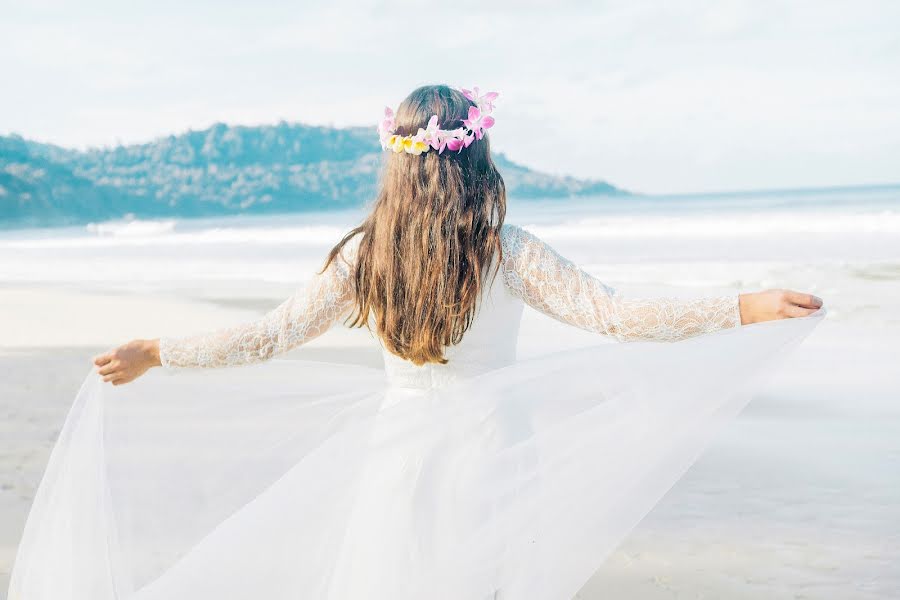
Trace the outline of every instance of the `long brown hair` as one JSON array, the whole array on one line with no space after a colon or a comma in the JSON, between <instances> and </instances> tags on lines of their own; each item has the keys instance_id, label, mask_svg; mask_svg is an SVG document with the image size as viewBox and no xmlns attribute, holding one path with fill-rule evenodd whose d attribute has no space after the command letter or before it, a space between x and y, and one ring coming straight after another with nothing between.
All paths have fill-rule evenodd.
<instances>
[{"instance_id":1,"label":"long brown hair","mask_svg":"<svg viewBox=\"0 0 900 600\"><path fill-rule=\"evenodd\" d=\"M459 343L472 322L480 294L490 275L492 260L501 253L500 231L506 212L505 184L492 160L487 136L459 152L431 150L421 155L388 152L382 177L382 184L371 213L362 224L350 231L331 251L325 265L326 269L349 240L361 234L353 280L356 308L349 321L350 326L369 326L369 315L373 316L377 334L388 351L416 364L447 363L444 353L447 346ZM400 104L395 117L398 135L413 135L437 114L441 129L459 128L473 103L457 90L444 85L428 85L416 89Z\"/></svg>"}]
</instances>

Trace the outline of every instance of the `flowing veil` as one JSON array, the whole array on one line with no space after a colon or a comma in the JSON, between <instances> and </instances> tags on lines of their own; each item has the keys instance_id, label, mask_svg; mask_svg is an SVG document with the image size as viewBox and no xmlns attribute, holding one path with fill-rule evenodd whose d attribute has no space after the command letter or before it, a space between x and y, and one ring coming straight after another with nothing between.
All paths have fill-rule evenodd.
<instances>
[{"instance_id":1,"label":"flowing veil","mask_svg":"<svg viewBox=\"0 0 900 600\"><path fill-rule=\"evenodd\" d=\"M439 388L419 389L390 386L379 368L280 359L249 368L150 374L134 384L114 389L88 374L64 425L28 520L11 581L10 600L86 600L391 599L481 600L493 598L555 600L573 597L602 561L691 465L717 430L746 405L758 383L822 321L824 308L813 316L728 329L673 343L604 344L532 358Z\"/></svg>"}]
</instances>

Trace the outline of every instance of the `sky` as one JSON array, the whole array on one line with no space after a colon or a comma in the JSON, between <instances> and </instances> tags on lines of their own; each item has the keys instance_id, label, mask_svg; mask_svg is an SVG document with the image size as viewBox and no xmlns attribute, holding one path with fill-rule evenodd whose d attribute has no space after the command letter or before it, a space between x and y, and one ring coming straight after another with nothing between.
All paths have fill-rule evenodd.
<instances>
[{"instance_id":1,"label":"sky","mask_svg":"<svg viewBox=\"0 0 900 600\"><path fill-rule=\"evenodd\" d=\"M491 146L516 161L547 172L602 179L630 190L649 193L676 193L888 183L900 182L900 2L889 0L830 0L532 1L273 1L82 0L74 2L0 0L0 132L77 148L139 142L220 122L253 125L285 120L333 126L370 125L374 127L386 105L395 106L416 86L432 82L500 91Z\"/></svg>"}]
</instances>

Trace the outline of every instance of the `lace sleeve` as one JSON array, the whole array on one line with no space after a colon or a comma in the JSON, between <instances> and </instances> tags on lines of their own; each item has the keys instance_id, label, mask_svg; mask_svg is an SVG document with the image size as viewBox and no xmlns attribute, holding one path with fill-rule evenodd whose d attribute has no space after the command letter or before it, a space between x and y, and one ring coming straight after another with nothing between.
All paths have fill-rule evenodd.
<instances>
[{"instance_id":1,"label":"lace sleeve","mask_svg":"<svg viewBox=\"0 0 900 600\"><path fill-rule=\"evenodd\" d=\"M310 282L274 309L255 321L209 333L179 338L160 338L160 360L164 368L198 367L209 368L245 365L264 361L304 343L324 333L338 320L349 313L352 305L351 264L345 256L338 256L323 273L315 275ZM348 248L347 255L353 251Z\"/></svg>"},{"instance_id":2,"label":"lace sleeve","mask_svg":"<svg viewBox=\"0 0 900 600\"><path fill-rule=\"evenodd\" d=\"M502 233L503 275L506 285L529 305L543 313L563 322L587 330L611 336L621 341L642 340L674 341L721 329L740 326L740 315L737 295L689 299L667 298L623 298L613 289L579 268L534 235L516 226L504 225Z\"/></svg>"}]
</instances>

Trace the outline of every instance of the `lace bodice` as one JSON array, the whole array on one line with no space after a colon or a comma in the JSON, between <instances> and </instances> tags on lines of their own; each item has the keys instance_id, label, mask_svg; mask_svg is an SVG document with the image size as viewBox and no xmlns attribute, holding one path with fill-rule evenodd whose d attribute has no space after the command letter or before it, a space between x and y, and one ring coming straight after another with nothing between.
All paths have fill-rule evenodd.
<instances>
[{"instance_id":1,"label":"lace bodice","mask_svg":"<svg viewBox=\"0 0 900 600\"><path fill-rule=\"evenodd\" d=\"M615 290L576 266L534 235L516 226L506 224L501 231L502 259L498 276L482 296L475 319L459 345L447 349L448 364L418 366L385 352L385 365L389 376L396 380L436 380L498 367L515 360L515 346L523 302L543 313L565 323L623 341L642 340L675 341L740 324L737 294L694 299L621 297ZM242 365L263 361L315 338L349 315L354 305L351 276L357 246L351 242L329 267L277 307L258 320L206 334L160 340L160 358L164 367L220 367Z\"/></svg>"}]
</instances>

